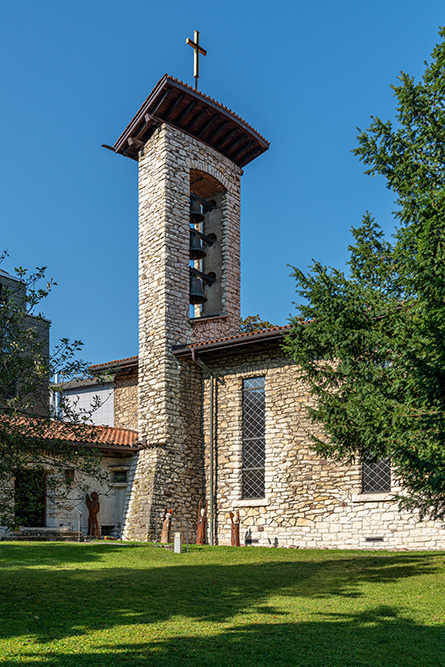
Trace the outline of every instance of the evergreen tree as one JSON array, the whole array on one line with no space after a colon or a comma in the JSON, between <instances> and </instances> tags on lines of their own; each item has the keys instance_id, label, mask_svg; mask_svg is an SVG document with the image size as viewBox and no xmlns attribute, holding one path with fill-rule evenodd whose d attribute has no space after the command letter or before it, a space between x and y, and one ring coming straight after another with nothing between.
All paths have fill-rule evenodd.
<instances>
[{"instance_id":1,"label":"evergreen tree","mask_svg":"<svg viewBox=\"0 0 445 667\"><path fill-rule=\"evenodd\" d=\"M400 499L401 506L420 509L420 516L445 517L445 29L440 30L442 42L437 45L419 83L405 73L401 74L398 85L392 86L397 100L396 123L384 122L376 116L367 131L359 131L358 147L353 151L365 165L367 174L383 176L396 197L398 226L392 243L386 241L378 224L367 213L360 227L352 230L355 242L350 247L349 270L347 274L314 262L308 274L296 268L297 293L303 298L285 346L286 352L299 364L318 405L310 411L311 420L323 426L326 437L314 440L319 453L350 462L391 457L393 470L405 489Z\"/></svg>"}]
</instances>

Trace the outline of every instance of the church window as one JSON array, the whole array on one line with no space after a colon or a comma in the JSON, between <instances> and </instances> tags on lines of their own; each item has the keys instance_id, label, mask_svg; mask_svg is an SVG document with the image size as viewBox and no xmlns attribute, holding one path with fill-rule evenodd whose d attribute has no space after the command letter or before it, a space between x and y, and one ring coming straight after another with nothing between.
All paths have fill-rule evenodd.
<instances>
[{"instance_id":1,"label":"church window","mask_svg":"<svg viewBox=\"0 0 445 667\"><path fill-rule=\"evenodd\" d=\"M391 479L390 458L382 458L373 463L367 462L362 462L362 493L370 494L375 493L386 493L391 491Z\"/></svg>"},{"instance_id":2,"label":"church window","mask_svg":"<svg viewBox=\"0 0 445 667\"><path fill-rule=\"evenodd\" d=\"M242 497L246 499L255 498L264 498L265 494L265 377L256 377L243 380L243 411L242 434L243 439L242 454Z\"/></svg>"}]
</instances>

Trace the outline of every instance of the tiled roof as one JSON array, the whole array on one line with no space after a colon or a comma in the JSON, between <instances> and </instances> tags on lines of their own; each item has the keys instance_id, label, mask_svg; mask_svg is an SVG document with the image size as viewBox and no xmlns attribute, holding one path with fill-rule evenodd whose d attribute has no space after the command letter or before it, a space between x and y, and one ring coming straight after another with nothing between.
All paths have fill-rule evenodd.
<instances>
[{"instance_id":1,"label":"tiled roof","mask_svg":"<svg viewBox=\"0 0 445 667\"><path fill-rule=\"evenodd\" d=\"M227 107L210 97L175 78L165 74L155 86L133 118L113 146L104 146L116 152L138 161L140 150L160 124L167 123L207 144L227 157L241 168L269 149L269 142L248 123Z\"/></svg>"},{"instance_id":2,"label":"tiled roof","mask_svg":"<svg viewBox=\"0 0 445 667\"><path fill-rule=\"evenodd\" d=\"M252 332L243 333L231 336L229 336L217 339L204 341L188 344L182 347L189 349L204 347L212 344L223 343L227 341L235 341L248 338L248 339L253 341L267 337L268 334L283 334L291 330L291 325L286 325L284 326L277 326L259 330Z\"/></svg>"},{"instance_id":3,"label":"tiled roof","mask_svg":"<svg viewBox=\"0 0 445 667\"><path fill-rule=\"evenodd\" d=\"M119 445L124 446L133 447L137 445L138 437L138 432L133 430L117 427L100 426L96 425L91 427L82 427L81 435L83 443L87 441L92 443L99 444ZM74 428L70 434L69 429L62 429L60 436L69 441L77 441L78 437Z\"/></svg>"},{"instance_id":4,"label":"tiled roof","mask_svg":"<svg viewBox=\"0 0 445 667\"><path fill-rule=\"evenodd\" d=\"M16 276L14 276L1 269L0 270L0 276L16 282L21 282L21 280Z\"/></svg>"},{"instance_id":5,"label":"tiled roof","mask_svg":"<svg viewBox=\"0 0 445 667\"><path fill-rule=\"evenodd\" d=\"M10 425L22 432L24 438L36 438L44 440L60 440L85 444L96 444L102 446L123 446L132 449L138 448L138 432L130 429L97 425L77 424L52 420L42 420L29 417L20 416L9 418ZM3 416L1 420L6 421L9 417Z\"/></svg>"},{"instance_id":6,"label":"tiled roof","mask_svg":"<svg viewBox=\"0 0 445 667\"><path fill-rule=\"evenodd\" d=\"M202 92L201 91L197 91L191 86L176 78L166 74L167 79L175 82L197 94L221 108L243 123L246 126L254 132L269 146L270 142L263 136L250 124L241 117L226 106Z\"/></svg>"},{"instance_id":7,"label":"tiled roof","mask_svg":"<svg viewBox=\"0 0 445 667\"><path fill-rule=\"evenodd\" d=\"M227 342L235 342L245 340L254 343L259 340L265 340L279 337L290 331L292 325L286 325L282 326L276 326L251 332L243 333L211 340L202 341L183 345L178 345L174 347L175 352L197 349L218 344L223 344ZM138 356L134 356L126 358L95 365L89 368L93 371L106 370L112 367L116 367L133 365L137 366L138 360Z\"/></svg>"},{"instance_id":8,"label":"tiled roof","mask_svg":"<svg viewBox=\"0 0 445 667\"><path fill-rule=\"evenodd\" d=\"M94 372L96 371L109 369L111 367L118 367L132 365L137 364L138 355L130 357L103 363L101 364L97 364L90 366L90 370Z\"/></svg>"}]
</instances>

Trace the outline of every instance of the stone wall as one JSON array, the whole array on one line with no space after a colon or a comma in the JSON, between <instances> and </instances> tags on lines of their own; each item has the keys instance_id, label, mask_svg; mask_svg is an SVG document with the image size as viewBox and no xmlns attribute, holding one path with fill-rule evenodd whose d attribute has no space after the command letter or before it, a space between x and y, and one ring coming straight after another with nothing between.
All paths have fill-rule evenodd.
<instances>
[{"instance_id":1,"label":"stone wall","mask_svg":"<svg viewBox=\"0 0 445 667\"><path fill-rule=\"evenodd\" d=\"M202 468L200 426L201 377L195 366L179 362L172 352L173 345L189 343L193 337L218 337L237 332L239 328L239 206L241 169L229 160L201 142L164 123L154 133L140 153L139 164L139 350L138 423L139 439L147 446L140 454L134 470L132 487L126 502L125 535L130 539L146 539L153 536L156 520L167 505L173 507L175 517L182 517L182 522L193 518L202 490ZM192 330L189 314L189 203L191 170L208 174L220 183L225 190L223 216L225 228L223 253L227 266L223 281L225 293L223 301L226 316L205 324L201 330L195 319Z\"/></svg>"},{"instance_id":2,"label":"stone wall","mask_svg":"<svg viewBox=\"0 0 445 667\"><path fill-rule=\"evenodd\" d=\"M138 381L137 372L129 377L116 377L114 383L114 426L136 430L138 430Z\"/></svg>"},{"instance_id":3,"label":"stone wall","mask_svg":"<svg viewBox=\"0 0 445 667\"><path fill-rule=\"evenodd\" d=\"M87 535L88 517L88 511L85 500L86 493L90 494L94 491L99 493L100 510L98 516L99 525L113 527L112 534L116 537L120 537L123 529L122 517L127 491L128 482L115 483L112 476L116 470L129 472L133 455L123 456L103 455L100 465L106 476L101 481L76 471L74 481L67 493L63 478L63 470L54 470L48 469L47 477L48 481L46 513L46 527L61 530L78 530L79 510L81 514L81 529L83 534Z\"/></svg>"},{"instance_id":4,"label":"stone wall","mask_svg":"<svg viewBox=\"0 0 445 667\"><path fill-rule=\"evenodd\" d=\"M88 511L85 500L86 493L90 494L94 491L99 492L100 510L98 516L99 525L113 527L112 534L116 537L121 537L123 526L122 520L129 482L128 473L135 455L130 454L121 456L105 453L101 459L100 466L102 473L101 479L91 477L82 472L74 466L67 464L66 469L74 469L74 479L68 486L65 481L65 467L63 463L56 466L47 465L46 470L46 490L45 527L55 529L59 531L78 531L80 511L80 523L82 534L87 535L88 517ZM116 482L113 477L116 471L127 471L127 482ZM9 532L0 527L0 539ZM11 496L10 490L14 483L13 478L9 484L8 496Z\"/></svg>"},{"instance_id":5,"label":"stone wall","mask_svg":"<svg viewBox=\"0 0 445 667\"><path fill-rule=\"evenodd\" d=\"M217 543L230 544L230 511L240 511L242 543L266 546L321 548L445 549L445 525L439 522L419 521L416 514L398 511L397 503L392 500L392 494L401 490L394 486L390 494L361 494L361 465L348 466L318 457L311 449L311 434L320 435L318 428L309 421L305 408L313 400L299 375L298 368L276 352L226 358L224 365L206 362L218 374L217 393L215 480ZM266 425L265 499L243 500L241 482L242 450L242 379L265 375ZM209 478L209 401L210 381L206 379L203 386L206 491L208 500Z\"/></svg>"},{"instance_id":6,"label":"stone wall","mask_svg":"<svg viewBox=\"0 0 445 667\"><path fill-rule=\"evenodd\" d=\"M194 363L188 360L183 360L178 364L180 384L178 406L184 431L183 439L179 446L177 440L157 446L149 445L140 451L134 459L130 473L127 497L124 512L124 526L123 538L129 540L154 540L160 533L165 509L173 509L171 531L180 530L185 537L187 529L192 542L196 537L198 503L203 494L203 456L201 422L201 373Z\"/></svg>"}]
</instances>

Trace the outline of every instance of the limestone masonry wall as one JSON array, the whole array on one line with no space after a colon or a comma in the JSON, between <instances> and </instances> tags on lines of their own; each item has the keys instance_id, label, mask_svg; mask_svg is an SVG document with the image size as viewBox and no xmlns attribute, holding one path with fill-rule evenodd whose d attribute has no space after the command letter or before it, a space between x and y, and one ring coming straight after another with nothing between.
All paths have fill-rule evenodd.
<instances>
[{"instance_id":1,"label":"limestone masonry wall","mask_svg":"<svg viewBox=\"0 0 445 667\"><path fill-rule=\"evenodd\" d=\"M241 170L233 163L206 145L170 126L164 124L156 130L141 152L139 160L139 348L138 425L139 437L146 445L132 471L132 484L126 505L125 536L131 539L146 539L153 536L156 522L166 506L172 506L183 524L194 517L202 490L202 450L200 410L201 376L195 365L179 362L172 352L173 345L191 342L193 336L201 336L199 324L191 325L189 315L189 221L190 171L203 172L217 179L225 189L223 218L226 229L223 252L227 258L228 269L225 274L225 317L202 329L202 335L211 337L228 335L239 330L239 203Z\"/></svg>"},{"instance_id":2,"label":"limestone masonry wall","mask_svg":"<svg viewBox=\"0 0 445 667\"><path fill-rule=\"evenodd\" d=\"M166 445L157 447L150 445L136 456L130 472L128 488L129 492L125 509L124 529L123 538L131 540L155 540L156 532L160 536L164 509L173 509L173 517L171 525L172 535L175 530L181 530L184 536L188 528L190 540L194 540L196 535L198 503L203 494L203 457L201 427L201 379L199 370L191 361L185 360L179 366L181 391L179 401L182 414L185 436L180 448L175 440Z\"/></svg>"},{"instance_id":3,"label":"limestone masonry wall","mask_svg":"<svg viewBox=\"0 0 445 667\"><path fill-rule=\"evenodd\" d=\"M128 378L116 378L114 382L114 408L115 426L125 428L132 429L137 431L138 427L138 382L137 373Z\"/></svg>"},{"instance_id":4,"label":"limestone masonry wall","mask_svg":"<svg viewBox=\"0 0 445 667\"><path fill-rule=\"evenodd\" d=\"M216 451L216 527L218 544L230 544L230 511L240 511L242 543L290 547L321 548L445 549L445 525L441 522L419 521L416 514L398 511L397 503L390 498L398 490L395 486L390 494L361 494L361 465L348 466L318 457L311 449L311 434L319 435L318 428L309 421L305 408L313 400L299 376L298 368L279 354L268 352L229 358L219 364L206 362L220 376L217 384ZM266 428L265 499L243 500L241 484L242 449L242 379L265 375ZM209 379L203 382L204 405L203 424L205 444L205 488L208 495L209 483Z\"/></svg>"}]
</instances>

